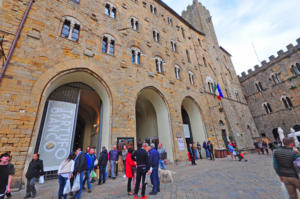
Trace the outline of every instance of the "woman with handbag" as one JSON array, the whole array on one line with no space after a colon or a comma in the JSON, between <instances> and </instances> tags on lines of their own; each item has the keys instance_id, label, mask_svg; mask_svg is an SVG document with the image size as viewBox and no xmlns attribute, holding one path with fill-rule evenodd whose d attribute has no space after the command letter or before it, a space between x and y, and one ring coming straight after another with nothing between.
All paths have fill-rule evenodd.
<instances>
[{"instance_id":1,"label":"woman with handbag","mask_svg":"<svg viewBox=\"0 0 300 199\"><path fill-rule=\"evenodd\" d=\"M133 148L128 148L128 152L126 156L126 166L125 170L126 176L128 179L127 189L128 195L133 195L133 193L131 191L131 187L132 179L134 176L133 168L136 168L136 163L132 160L131 156L133 151Z\"/></svg>"},{"instance_id":2,"label":"woman with handbag","mask_svg":"<svg viewBox=\"0 0 300 199\"><path fill-rule=\"evenodd\" d=\"M65 161L63 161L59 167L58 171L59 189L58 195L58 199L61 199L63 196L63 199L67 199L67 193L66 192L71 191L70 182L68 183L70 184L66 183L71 180L70 179L74 170L74 166L75 162L74 163L75 153L72 152ZM69 186L67 187L64 186ZM68 191L67 190L68 188Z\"/></svg>"}]
</instances>

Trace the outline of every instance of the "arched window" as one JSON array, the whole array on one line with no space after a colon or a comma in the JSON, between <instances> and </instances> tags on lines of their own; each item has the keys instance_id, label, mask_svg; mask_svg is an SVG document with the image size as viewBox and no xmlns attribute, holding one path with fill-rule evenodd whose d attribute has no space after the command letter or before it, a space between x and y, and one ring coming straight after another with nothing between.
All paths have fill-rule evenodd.
<instances>
[{"instance_id":1,"label":"arched window","mask_svg":"<svg viewBox=\"0 0 300 199\"><path fill-rule=\"evenodd\" d=\"M175 74L176 79L180 80L181 79L180 74L181 70L179 66L177 65L176 64L174 68Z\"/></svg>"},{"instance_id":2,"label":"arched window","mask_svg":"<svg viewBox=\"0 0 300 199\"><path fill-rule=\"evenodd\" d=\"M115 40L112 36L108 35L104 35L102 41L102 52L105 53L109 54L110 55L114 55L115 49Z\"/></svg>"},{"instance_id":3,"label":"arched window","mask_svg":"<svg viewBox=\"0 0 300 199\"><path fill-rule=\"evenodd\" d=\"M285 108L289 109L293 107L293 105L291 99L288 97L285 96L281 97L281 99L285 107Z\"/></svg>"},{"instance_id":4,"label":"arched window","mask_svg":"<svg viewBox=\"0 0 300 199\"><path fill-rule=\"evenodd\" d=\"M168 24L172 26L173 26L173 21L171 17L167 17Z\"/></svg>"},{"instance_id":5,"label":"arched window","mask_svg":"<svg viewBox=\"0 0 300 199\"><path fill-rule=\"evenodd\" d=\"M158 73L162 74L163 72L163 59L159 57L155 57L155 61L156 69L157 73Z\"/></svg>"},{"instance_id":6,"label":"arched window","mask_svg":"<svg viewBox=\"0 0 300 199\"><path fill-rule=\"evenodd\" d=\"M106 15L114 19L116 18L117 10L115 6L110 3L106 3L105 6L105 15Z\"/></svg>"},{"instance_id":7,"label":"arched window","mask_svg":"<svg viewBox=\"0 0 300 199\"><path fill-rule=\"evenodd\" d=\"M206 82L208 86L208 91L213 94L214 92L214 82L212 78L211 77L207 77L206 80Z\"/></svg>"},{"instance_id":8,"label":"arched window","mask_svg":"<svg viewBox=\"0 0 300 199\"><path fill-rule=\"evenodd\" d=\"M151 4L150 5L150 12L155 15L157 14L157 10L155 6Z\"/></svg>"},{"instance_id":9,"label":"arched window","mask_svg":"<svg viewBox=\"0 0 300 199\"><path fill-rule=\"evenodd\" d=\"M275 73L271 75L272 79L275 84L277 84L281 83L281 81L279 73Z\"/></svg>"},{"instance_id":10,"label":"arched window","mask_svg":"<svg viewBox=\"0 0 300 199\"><path fill-rule=\"evenodd\" d=\"M155 42L159 42L160 39L160 35L158 31L157 30L153 30L153 38Z\"/></svg>"},{"instance_id":11,"label":"arched window","mask_svg":"<svg viewBox=\"0 0 300 199\"><path fill-rule=\"evenodd\" d=\"M138 31L139 25L139 23L137 19L133 17L131 17L130 20L130 24L132 29L136 31Z\"/></svg>"},{"instance_id":12,"label":"arched window","mask_svg":"<svg viewBox=\"0 0 300 199\"><path fill-rule=\"evenodd\" d=\"M188 73L189 77L189 82L190 80L191 85L194 85L194 76L193 72L189 71Z\"/></svg>"},{"instance_id":13,"label":"arched window","mask_svg":"<svg viewBox=\"0 0 300 199\"><path fill-rule=\"evenodd\" d=\"M139 49L132 47L131 50L131 59L132 63L134 63L138 65L142 64L141 63L141 51Z\"/></svg>"},{"instance_id":14,"label":"arched window","mask_svg":"<svg viewBox=\"0 0 300 199\"><path fill-rule=\"evenodd\" d=\"M263 91L262 83L260 82L256 82L255 84L258 91L259 92Z\"/></svg>"},{"instance_id":15,"label":"arched window","mask_svg":"<svg viewBox=\"0 0 300 199\"><path fill-rule=\"evenodd\" d=\"M270 104L266 102L261 105L264 107L264 108L267 114L271 114L272 113L272 109Z\"/></svg>"},{"instance_id":16,"label":"arched window","mask_svg":"<svg viewBox=\"0 0 300 199\"><path fill-rule=\"evenodd\" d=\"M61 32L61 36L64 38L66 38L76 42L78 42L79 38L80 30L80 25L79 20L78 22L75 18L68 16L64 17L63 18L63 24Z\"/></svg>"},{"instance_id":17,"label":"arched window","mask_svg":"<svg viewBox=\"0 0 300 199\"><path fill-rule=\"evenodd\" d=\"M171 40L171 44L172 50L173 52L177 52L177 45L175 41Z\"/></svg>"},{"instance_id":18,"label":"arched window","mask_svg":"<svg viewBox=\"0 0 300 199\"><path fill-rule=\"evenodd\" d=\"M296 75L300 75L300 64L299 63L295 63L297 64L291 66L292 72Z\"/></svg>"}]
</instances>

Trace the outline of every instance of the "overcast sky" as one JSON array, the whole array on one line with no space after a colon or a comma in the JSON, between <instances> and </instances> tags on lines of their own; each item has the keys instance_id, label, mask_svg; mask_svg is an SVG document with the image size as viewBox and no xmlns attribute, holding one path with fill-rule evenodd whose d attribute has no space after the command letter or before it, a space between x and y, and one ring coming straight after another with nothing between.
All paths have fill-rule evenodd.
<instances>
[{"instance_id":1,"label":"overcast sky","mask_svg":"<svg viewBox=\"0 0 300 199\"><path fill-rule=\"evenodd\" d=\"M199 0L202 4L210 10L220 45L232 54L233 63L238 74L251 68L260 63L259 61L268 60L269 56L273 55L277 56L277 52L281 49L286 50L286 46L291 43L295 45L296 43L296 39L300 37L300 0ZM192 4L193 0L162 0L180 14L182 10L186 8L186 6ZM258 55L258 59L255 54L253 46L255 46Z\"/></svg>"}]
</instances>

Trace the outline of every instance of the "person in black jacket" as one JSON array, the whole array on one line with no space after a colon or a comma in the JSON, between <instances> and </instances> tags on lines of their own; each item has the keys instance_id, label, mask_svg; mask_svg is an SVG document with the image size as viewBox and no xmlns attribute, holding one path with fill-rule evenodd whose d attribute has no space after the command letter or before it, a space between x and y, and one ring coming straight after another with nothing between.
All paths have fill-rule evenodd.
<instances>
[{"instance_id":1,"label":"person in black jacket","mask_svg":"<svg viewBox=\"0 0 300 199\"><path fill-rule=\"evenodd\" d=\"M132 160L136 161L137 165L137 172L135 188L134 195L134 199L137 199L141 180L142 180L142 191L141 195L142 195L141 199L145 199L147 198L145 195L146 189L146 185L145 181L146 177L146 173L149 171L150 167L148 154L146 150L146 149L148 146L148 144L147 143L141 144L143 143L138 143L138 150L133 153L132 154L131 156ZM143 145L143 149L142 147Z\"/></svg>"},{"instance_id":2,"label":"person in black jacket","mask_svg":"<svg viewBox=\"0 0 300 199\"><path fill-rule=\"evenodd\" d=\"M283 141L284 146L276 150L275 151L273 155L273 166L282 183L284 183L289 195L290 199L296 199L298 198L297 189L299 192L300 188L300 182L297 171L296 170L294 166L294 161L298 158L298 154L297 153L293 151L294 143L294 139L292 138L284 138Z\"/></svg>"},{"instance_id":3,"label":"person in black jacket","mask_svg":"<svg viewBox=\"0 0 300 199\"><path fill-rule=\"evenodd\" d=\"M26 190L26 194L24 198L28 198L30 197L34 198L36 195L35 183L39 178L41 174L42 176L44 172L43 167L43 161L39 159L39 154L37 153L35 153L31 162L30 163L26 174L27 182Z\"/></svg>"},{"instance_id":4,"label":"person in black jacket","mask_svg":"<svg viewBox=\"0 0 300 199\"><path fill-rule=\"evenodd\" d=\"M82 190L83 186L83 180L85 172L86 169L87 171L87 165L86 154L82 152L80 148L78 148L75 153L76 157L74 160L75 161L74 170L74 176L79 175L80 175L80 190L76 192L75 199L80 199L81 197Z\"/></svg>"},{"instance_id":5,"label":"person in black jacket","mask_svg":"<svg viewBox=\"0 0 300 199\"><path fill-rule=\"evenodd\" d=\"M102 147L102 151L99 155L98 164L100 172L99 173L99 180L98 185L101 185L101 182L102 180L104 184L105 182L105 170L107 165L108 159L108 155L107 151L105 147Z\"/></svg>"},{"instance_id":6,"label":"person in black jacket","mask_svg":"<svg viewBox=\"0 0 300 199\"><path fill-rule=\"evenodd\" d=\"M213 145L210 140L209 142L208 140L207 145L208 149L210 158L210 160L214 160L215 159L214 156L213 149Z\"/></svg>"}]
</instances>

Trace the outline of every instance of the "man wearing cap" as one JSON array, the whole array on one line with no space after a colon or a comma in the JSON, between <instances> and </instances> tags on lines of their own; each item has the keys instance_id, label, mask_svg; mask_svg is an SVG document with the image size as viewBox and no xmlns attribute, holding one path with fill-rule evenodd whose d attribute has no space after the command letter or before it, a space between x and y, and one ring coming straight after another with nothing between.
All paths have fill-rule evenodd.
<instances>
[{"instance_id":1,"label":"man wearing cap","mask_svg":"<svg viewBox=\"0 0 300 199\"><path fill-rule=\"evenodd\" d=\"M151 145L151 150L149 152L149 156L150 172L152 169L151 176L151 181L153 185L153 188L152 191L148 194L152 195L156 195L160 190L160 183L158 174L159 162L159 154L157 150L155 149L155 145L153 142Z\"/></svg>"}]
</instances>

